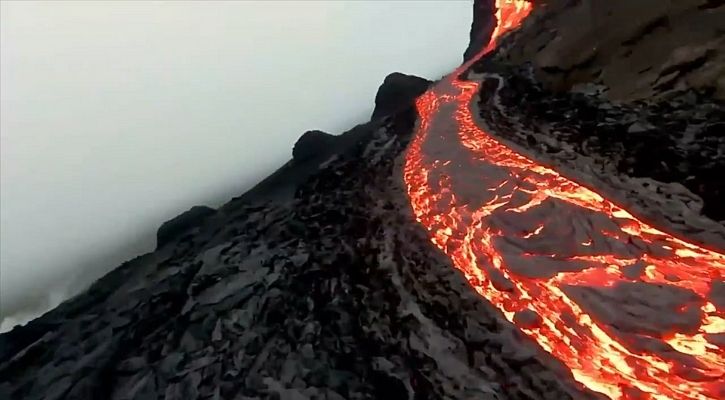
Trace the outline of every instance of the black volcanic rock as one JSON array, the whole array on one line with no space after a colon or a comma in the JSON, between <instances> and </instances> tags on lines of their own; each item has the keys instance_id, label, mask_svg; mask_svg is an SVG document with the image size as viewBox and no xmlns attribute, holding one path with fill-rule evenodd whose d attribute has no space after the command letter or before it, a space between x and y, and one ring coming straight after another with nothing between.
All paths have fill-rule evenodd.
<instances>
[{"instance_id":1,"label":"black volcanic rock","mask_svg":"<svg viewBox=\"0 0 725 400\"><path fill-rule=\"evenodd\" d=\"M484 48L488 43L496 25L496 19L494 18L495 10L495 0L474 0L473 11L473 21L471 27L469 44L463 55L464 62L468 61Z\"/></svg>"},{"instance_id":2,"label":"black volcanic rock","mask_svg":"<svg viewBox=\"0 0 725 400\"><path fill-rule=\"evenodd\" d=\"M330 146L332 146L336 137L328 133L317 130L311 130L306 132L298 139L293 148L292 154L295 161L300 162L305 161L318 155L329 151Z\"/></svg>"},{"instance_id":3,"label":"black volcanic rock","mask_svg":"<svg viewBox=\"0 0 725 400\"><path fill-rule=\"evenodd\" d=\"M725 180L720 178L725 168L725 139L722 134L725 120L725 103L707 94L690 90L679 93L666 100L661 99L631 103L612 103L605 97L587 91L551 92L535 79L529 67L508 66L495 60L477 61L471 68L475 72L490 71L497 67L504 80L499 91L499 80L492 78L482 83L478 98L478 118L491 134L527 148L537 160L556 161L561 170L585 182L596 179L598 189L643 218L691 240L716 248L725 249ZM583 171L587 171L587 176L576 176Z\"/></svg>"},{"instance_id":4,"label":"black volcanic rock","mask_svg":"<svg viewBox=\"0 0 725 400\"><path fill-rule=\"evenodd\" d=\"M385 116L393 114L403 108L410 106L416 98L425 92L432 82L426 79L411 75L395 72L386 76L375 97L375 108L371 118L374 120Z\"/></svg>"},{"instance_id":5,"label":"black volcanic rock","mask_svg":"<svg viewBox=\"0 0 725 400\"><path fill-rule=\"evenodd\" d=\"M426 232L410 214L398 164L416 123L415 110L409 107L378 124L367 124L344 135L348 145L296 188L293 198L254 204L234 201L222 207L193 233L174 238L157 250L112 271L85 291L38 319L0 336L0 399L360 399L414 397L420 399L572 399L571 386L552 374L534 352L513 351L532 344L519 340L514 327L503 320L492 306L479 298L460 273L431 246ZM212 210L201 209L197 215L211 214Z\"/></svg>"},{"instance_id":6,"label":"black volcanic rock","mask_svg":"<svg viewBox=\"0 0 725 400\"><path fill-rule=\"evenodd\" d=\"M195 206L190 209L168 221L164 222L157 231L157 249L172 241L176 238L190 229L200 225L205 219L214 214L217 211L207 206Z\"/></svg>"},{"instance_id":7,"label":"black volcanic rock","mask_svg":"<svg viewBox=\"0 0 725 400\"><path fill-rule=\"evenodd\" d=\"M431 84L426 80L397 73L386 78L377 95L374 119L336 137L316 130L305 133L293 148L293 159L248 192L217 209L197 206L160 227L158 249L121 265L84 291L41 317L0 336L0 399L87 399L340 400L387 399L446 400L593 399L602 397L582 390L559 362L537 347L474 290L452 261L431 245L429 233L414 219L402 177L404 156L418 117L412 101ZM700 119L662 118L662 125L641 109L627 110L578 95L552 96L513 76L503 89L483 82L478 112L493 133L534 150L575 158L580 153L592 156L594 166L610 160L609 175L618 176L646 161L619 160L623 143L635 149L640 141L650 144L649 131L627 133L635 115L653 121L658 134L671 129L710 144L681 154L685 166L711 159L715 168L723 164L710 152L722 143L716 133L723 128L708 117L720 115L716 110L702 110ZM476 1L474 28L489 32L473 39L466 54L476 53L491 32L485 18L491 2ZM524 310L516 313L515 320L533 328L540 323L540 317ZM652 113L672 114L688 107L677 107ZM595 142L607 140L617 146L603 146Z\"/></svg>"},{"instance_id":8,"label":"black volcanic rock","mask_svg":"<svg viewBox=\"0 0 725 400\"><path fill-rule=\"evenodd\" d=\"M689 89L704 92L721 101L725 100L725 82L722 78L722 67L725 63L725 42L723 38L724 4L723 0L683 0L677 1L645 0L532 0L533 10L529 18L498 52L498 59L517 65L532 63L536 77L550 91L567 91L581 84L593 83L606 87L605 97L613 101L624 102L643 100L666 99L677 92Z\"/></svg>"}]
</instances>

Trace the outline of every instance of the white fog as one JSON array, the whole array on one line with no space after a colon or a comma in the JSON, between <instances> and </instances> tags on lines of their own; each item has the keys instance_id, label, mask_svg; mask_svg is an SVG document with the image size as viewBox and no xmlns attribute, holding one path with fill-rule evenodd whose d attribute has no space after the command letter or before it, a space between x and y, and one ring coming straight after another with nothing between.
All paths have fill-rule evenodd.
<instances>
[{"instance_id":1,"label":"white fog","mask_svg":"<svg viewBox=\"0 0 725 400\"><path fill-rule=\"evenodd\" d=\"M2 2L1 42L0 249L0 332L42 313L124 261L154 248L157 226L198 203L216 207L250 187L290 158L293 144L304 131L316 128L336 135L369 118L377 88L388 73L398 71L436 79L458 65L468 41L472 1L438 1L351 1L89 2Z\"/></svg>"}]
</instances>

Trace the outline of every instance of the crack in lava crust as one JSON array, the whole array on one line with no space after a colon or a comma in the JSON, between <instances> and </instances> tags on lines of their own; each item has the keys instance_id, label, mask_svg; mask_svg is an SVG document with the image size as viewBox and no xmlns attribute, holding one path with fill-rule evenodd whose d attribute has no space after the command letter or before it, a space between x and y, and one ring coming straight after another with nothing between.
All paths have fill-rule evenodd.
<instances>
[{"instance_id":1,"label":"crack in lava crust","mask_svg":"<svg viewBox=\"0 0 725 400\"><path fill-rule=\"evenodd\" d=\"M588 388L614 399L724 399L725 351L712 337L725 333L725 314L709 299L713 286L724 279L725 255L694 245L650 226L601 195L516 152L499 142L475 125L469 106L480 84L457 79L459 73L494 48L497 37L518 26L531 10L531 4L522 0L497 0L498 25L487 48L416 100L420 121L406 155L404 174L409 200L417 219L430 232L432 242L447 254L475 290L499 309L507 319L570 369L574 378ZM614 290L619 286L633 283L678 289L691 294L690 311L695 310L696 322L659 331L627 332L604 321L574 294L583 289ZM660 314L676 313L683 310L656 310ZM533 312L537 318L520 318Z\"/></svg>"}]
</instances>

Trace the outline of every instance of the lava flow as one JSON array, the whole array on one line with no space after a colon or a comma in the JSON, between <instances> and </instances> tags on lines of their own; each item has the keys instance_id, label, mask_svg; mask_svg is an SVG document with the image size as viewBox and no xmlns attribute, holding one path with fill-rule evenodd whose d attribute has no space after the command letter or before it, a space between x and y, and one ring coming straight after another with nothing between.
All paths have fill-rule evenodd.
<instances>
[{"instance_id":1,"label":"lava flow","mask_svg":"<svg viewBox=\"0 0 725 400\"><path fill-rule=\"evenodd\" d=\"M682 240L649 225L600 194L507 147L477 126L469 107L481 83L459 80L458 74L495 47L496 40L508 30L518 27L531 10L531 3L521 0L496 0L498 25L488 46L480 54L416 100L420 123L406 155L404 177L410 201L417 220L430 232L432 242L447 254L476 291L498 308L508 320L570 369L573 378L589 389L615 399L725 399L725 351L722 346L725 329L725 312L712 295L717 284L722 286L725 255Z\"/></svg>"}]
</instances>

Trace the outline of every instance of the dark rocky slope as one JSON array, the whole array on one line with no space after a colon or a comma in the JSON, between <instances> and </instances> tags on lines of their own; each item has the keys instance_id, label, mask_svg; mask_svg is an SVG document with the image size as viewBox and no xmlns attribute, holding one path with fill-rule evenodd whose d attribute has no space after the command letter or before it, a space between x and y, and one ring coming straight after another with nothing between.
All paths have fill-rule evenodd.
<instances>
[{"instance_id":1,"label":"dark rocky slope","mask_svg":"<svg viewBox=\"0 0 725 400\"><path fill-rule=\"evenodd\" d=\"M318 131L305 134L295 147L294 158L256 187L217 210L198 209L169 222L160 232L159 249L121 265L81 294L26 325L0 336L0 399L416 399L584 399L597 397L573 384L568 371L528 341L473 290L446 257L431 247L427 235L412 217L402 185L400 164L417 118L411 102L430 82L396 73L386 80L377 97L373 120L336 137ZM495 94L501 105L492 102L491 85L482 85L479 102L481 121L492 133L567 169L591 170L586 176L655 215L670 214L671 225L705 241L718 238L717 175L721 143L715 118L722 109L709 98L694 97L695 106L679 106L675 103L616 105L594 94L565 92L554 95L525 68L512 66L503 58L482 60L468 73L479 78L482 71L504 73L509 86ZM491 26L488 2L476 0L475 28ZM676 125L697 143L672 134L668 142L660 142ZM473 35L467 58L487 39ZM634 189L643 176L658 190ZM684 187L682 196L673 198L670 182ZM654 162L641 157L654 147L658 148ZM698 184L687 183L692 175Z\"/></svg>"},{"instance_id":2,"label":"dark rocky slope","mask_svg":"<svg viewBox=\"0 0 725 400\"><path fill-rule=\"evenodd\" d=\"M496 311L478 297L445 258L431 248L425 234L408 213L396 164L411 134L417 114L409 105L406 109L361 127L359 140L336 153L287 199L257 203L234 200L174 241L162 245L159 250L126 263L97 282L89 290L25 326L0 336L0 392L3 398L44 399L412 399L489 399L572 398L572 390L535 357L537 353L513 328L498 318Z\"/></svg>"},{"instance_id":3,"label":"dark rocky slope","mask_svg":"<svg viewBox=\"0 0 725 400\"><path fill-rule=\"evenodd\" d=\"M714 16L725 12L725 3L692 1L634 5L624 1L612 1L606 6L591 1L569 2L555 0L536 8L521 29L506 37L495 53L476 62L465 74L470 79L483 80L477 106L481 124L499 138L522 147L536 159L557 166L562 172L596 188L643 217L672 232L711 247L725 249L725 180L720 177L725 169L725 104L715 87L721 83L715 71L724 71L725 63L714 59L701 65L677 64L683 79L676 85L663 89L658 81L645 79L620 65L631 57L654 63L679 54L684 47L697 48L714 37L723 37L711 23ZM581 75L572 71L560 73L541 64L544 56L553 63L567 63L589 45L598 46L601 41L609 47L598 49L581 67L604 74L609 70L623 73L608 80L596 75ZM702 29L673 41L672 36L688 27L674 16L686 13L688 21L702 21ZM608 33L584 43L571 31L577 29ZM672 25L635 29L651 19L664 14ZM533 46L532 37L540 41L549 33L565 44ZM587 28L574 17L583 13L598 25ZM689 74L712 75L710 79L691 82L683 77ZM623 87L636 87L638 92L626 96L621 93ZM552 46L570 46L553 52ZM718 42L717 53L723 53L722 43ZM503 77L501 90L497 90L499 77ZM613 44L621 36L629 39Z\"/></svg>"},{"instance_id":4,"label":"dark rocky slope","mask_svg":"<svg viewBox=\"0 0 725 400\"><path fill-rule=\"evenodd\" d=\"M533 2L538 5L517 35L514 45L500 57L515 64L531 62L538 80L549 90L567 91L578 84L592 82L609 87L605 96L611 100L625 101L664 98L683 90L692 89L703 92L720 100L725 100L725 5L722 0L578 0L548 0Z\"/></svg>"},{"instance_id":5,"label":"dark rocky slope","mask_svg":"<svg viewBox=\"0 0 725 400\"><path fill-rule=\"evenodd\" d=\"M416 98L425 92L432 82L422 78L396 72L388 75L379 89L375 99L375 107L371 119L375 120L384 116L394 114L402 109L409 107Z\"/></svg>"},{"instance_id":6,"label":"dark rocky slope","mask_svg":"<svg viewBox=\"0 0 725 400\"><path fill-rule=\"evenodd\" d=\"M470 60L487 45L496 25L495 19L483 18L480 16L491 15L495 14L495 0L475 0L473 6L473 21L471 26L469 44L464 52L463 59L465 63Z\"/></svg>"}]
</instances>

